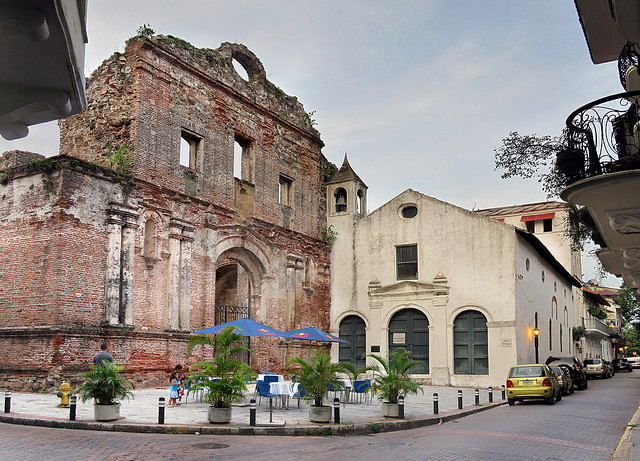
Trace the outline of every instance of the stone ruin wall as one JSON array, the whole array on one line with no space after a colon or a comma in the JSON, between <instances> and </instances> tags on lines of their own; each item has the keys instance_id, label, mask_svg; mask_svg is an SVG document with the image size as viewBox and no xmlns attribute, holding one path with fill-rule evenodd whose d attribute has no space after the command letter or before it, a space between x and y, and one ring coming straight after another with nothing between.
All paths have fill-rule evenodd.
<instances>
[{"instance_id":1,"label":"stone ruin wall","mask_svg":"<svg viewBox=\"0 0 640 461\"><path fill-rule=\"evenodd\" d=\"M100 342L106 339L116 360L127 365L127 372L139 385L165 384L166 376L175 363L189 364L201 357L186 358L186 342L190 332L213 324L216 263L211 254L218 242L229 238L258 243L270 265L264 279L260 306L251 316L282 331L312 325L325 330L329 328L329 248L317 239L325 225L324 176L330 166L321 153L322 144L301 104L266 81L247 82L229 73L231 44L222 44L222 59L210 50L192 50L176 39L149 40L133 38L125 54L112 56L88 79L88 111L61 122L61 153L107 167L105 145L128 143L134 182L123 188L119 175L63 161L57 168L16 177L6 187L17 194L0 204L0 212L13 216L0 227L0 243L14 256L6 260L6 272L15 274L0 303L0 311L13 310L19 303L24 312L0 324L0 384L19 383L29 390L58 386L61 379L77 380L77 372L85 371ZM126 202L136 214L133 277L133 329L104 325L104 288L107 239L106 210L111 202ZM175 217L193 226L190 280L190 322L188 330L167 330L167 272L171 253L168 243L169 222ZM233 140L239 134L254 140L253 180L255 188L253 209L243 211L234 196L238 186L231 173ZM306 345L291 340L253 339L252 364L257 371L283 371L288 357L306 354ZM176 158L181 128L190 128L206 137L199 171L178 165ZM277 202L277 180L272 171L277 170L295 179L297 189L290 222L285 226L282 208ZM153 214L161 223L157 259L151 262L144 256L144 221ZM189 177L197 182L196 189L187 190ZM212 70L211 63L225 63L219 70Z\"/></svg>"}]
</instances>

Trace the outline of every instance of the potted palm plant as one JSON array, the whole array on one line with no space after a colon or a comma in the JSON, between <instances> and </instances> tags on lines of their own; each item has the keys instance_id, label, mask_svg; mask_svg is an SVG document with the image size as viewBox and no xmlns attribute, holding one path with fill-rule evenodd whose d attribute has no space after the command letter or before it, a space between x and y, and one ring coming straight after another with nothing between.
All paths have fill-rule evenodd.
<instances>
[{"instance_id":1,"label":"potted palm plant","mask_svg":"<svg viewBox=\"0 0 640 461\"><path fill-rule=\"evenodd\" d=\"M193 384L188 392L204 391L204 400L210 404L208 411L208 420L212 423L229 423L231 419L232 404L243 400L247 388L246 383L248 378L253 378L257 375L251 370L250 366L241 360L241 354L250 350L241 344L243 336L234 332L236 327L226 327L219 335L200 335L191 337L188 349L189 355L196 345L209 345L214 347L214 358L195 363L190 370L190 378Z\"/></svg>"},{"instance_id":2,"label":"potted palm plant","mask_svg":"<svg viewBox=\"0 0 640 461\"><path fill-rule=\"evenodd\" d=\"M314 350L307 361L300 357L296 357L290 360L287 365L295 370L297 376L296 380L306 393L304 398L312 402L309 409L309 419L313 422L322 422L326 423L330 421L332 407L323 405L324 400L332 389L343 389L343 383L339 377L339 373L344 373L347 371L343 364L337 363L331 363L331 356ZM293 365L298 365L298 367L291 367Z\"/></svg>"},{"instance_id":3,"label":"potted palm plant","mask_svg":"<svg viewBox=\"0 0 640 461\"><path fill-rule=\"evenodd\" d=\"M109 421L118 419L120 414L120 400L127 398L133 398L133 394L130 390L135 388L134 384L120 374L125 368L105 360L101 366L91 365L91 371L83 374L85 380L78 391L83 403L90 399L94 399L94 419L100 421Z\"/></svg>"},{"instance_id":4,"label":"potted palm plant","mask_svg":"<svg viewBox=\"0 0 640 461\"><path fill-rule=\"evenodd\" d=\"M399 417L398 399L400 395L417 394L419 390L422 391L421 386L409 376L409 370L414 367L421 367L426 369L423 362L411 359L411 353L403 348L397 348L390 353L388 360L379 355L373 354L367 355L379 362L373 366L377 373L372 387L374 393L382 400L382 415L385 417Z\"/></svg>"}]
</instances>

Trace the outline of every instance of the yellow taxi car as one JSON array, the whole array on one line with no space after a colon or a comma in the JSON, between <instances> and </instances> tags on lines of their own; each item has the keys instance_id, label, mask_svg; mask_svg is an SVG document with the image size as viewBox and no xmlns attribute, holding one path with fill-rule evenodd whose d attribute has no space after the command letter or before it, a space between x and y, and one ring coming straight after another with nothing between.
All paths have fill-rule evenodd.
<instances>
[{"instance_id":1,"label":"yellow taxi car","mask_svg":"<svg viewBox=\"0 0 640 461\"><path fill-rule=\"evenodd\" d=\"M541 364L526 364L511 367L507 377L506 386L508 405L514 405L516 401L522 401L526 399L543 399L549 404L555 404L556 401L560 401L562 397L558 380L554 373L547 365Z\"/></svg>"}]
</instances>

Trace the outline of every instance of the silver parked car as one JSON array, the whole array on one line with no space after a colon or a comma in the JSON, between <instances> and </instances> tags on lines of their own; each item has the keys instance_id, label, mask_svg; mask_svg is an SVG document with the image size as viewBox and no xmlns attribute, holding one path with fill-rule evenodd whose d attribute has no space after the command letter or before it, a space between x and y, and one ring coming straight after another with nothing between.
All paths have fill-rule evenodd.
<instances>
[{"instance_id":1,"label":"silver parked car","mask_svg":"<svg viewBox=\"0 0 640 461\"><path fill-rule=\"evenodd\" d=\"M583 362L586 374L590 378L597 376L604 378L608 378L613 376L613 369L608 364L605 360L598 358L592 358L590 359L585 359Z\"/></svg>"}]
</instances>

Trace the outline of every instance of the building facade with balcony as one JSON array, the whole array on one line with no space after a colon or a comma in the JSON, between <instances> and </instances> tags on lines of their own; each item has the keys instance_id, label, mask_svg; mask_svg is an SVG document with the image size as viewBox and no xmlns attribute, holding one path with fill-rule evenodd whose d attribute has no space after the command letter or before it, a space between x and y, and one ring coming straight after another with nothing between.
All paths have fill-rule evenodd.
<instances>
[{"instance_id":1,"label":"building facade with balcony","mask_svg":"<svg viewBox=\"0 0 640 461\"><path fill-rule=\"evenodd\" d=\"M619 74L611 78L620 78L624 91L585 104L570 114L566 122L568 141L566 148L558 154L556 165L566 184L560 196L570 203L581 207L581 220L593 232L594 240L601 247L596 253L607 271L622 278L637 294L640 283L640 77L638 72L640 57L640 5L634 0L574 0L592 61L596 64L612 61L618 61Z\"/></svg>"}]
</instances>

